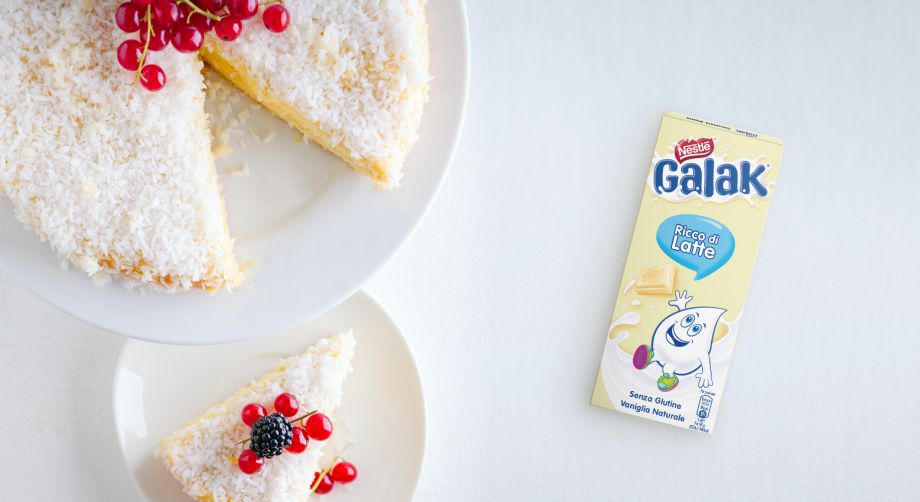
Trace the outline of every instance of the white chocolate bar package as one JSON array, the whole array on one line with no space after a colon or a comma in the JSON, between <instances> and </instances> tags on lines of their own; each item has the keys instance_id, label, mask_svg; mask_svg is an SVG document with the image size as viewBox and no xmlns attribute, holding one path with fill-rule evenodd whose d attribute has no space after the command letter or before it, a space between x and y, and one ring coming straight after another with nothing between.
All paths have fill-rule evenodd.
<instances>
[{"instance_id":1,"label":"white chocolate bar package","mask_svg":"<svg viewBox=\"0 0 920 502\"><path fill-rule=\"evenodd\" d=\"M591 402L598 406L692 430L711 434L717 416L761 238L775 186L783 149L782 140L676 113L666 113L662 120L652 160L605 344Z\"/></svg>"}]
</instances>

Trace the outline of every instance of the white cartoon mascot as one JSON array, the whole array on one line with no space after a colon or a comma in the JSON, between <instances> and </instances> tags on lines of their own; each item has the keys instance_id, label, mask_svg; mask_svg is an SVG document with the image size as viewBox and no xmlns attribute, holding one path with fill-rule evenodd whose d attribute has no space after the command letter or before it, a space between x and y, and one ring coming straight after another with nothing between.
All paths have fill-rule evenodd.
<instances>
[{"instance_id":1,"label":"white cartoon mascot","mask_svg":"<svg viewBox=\"0 0 920 502\"><path fill-rule=\"evenodd\" d=\"M640 345L633 354L633 365L638 370L643 370L653 363L657 363L662 369L662 373L657 382L658 389L665 393L675 388L678 384L678 376L682 377L696 372L699 388L706 388L713 384L710 356L715 330L720 318L725 312L723 308L709 307L701 307L687 308L687 304L692 300L693 296L688 296L687 291L676 291L674 300L667 302L678 310L662 320L656 328L650 345Z\"/></svg>"}]
</instances>

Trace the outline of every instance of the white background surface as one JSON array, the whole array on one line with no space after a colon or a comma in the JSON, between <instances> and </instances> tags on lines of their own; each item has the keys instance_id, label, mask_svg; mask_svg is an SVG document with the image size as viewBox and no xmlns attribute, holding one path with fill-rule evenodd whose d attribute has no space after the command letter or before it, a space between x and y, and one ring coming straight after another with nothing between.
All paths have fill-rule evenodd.
<instances>
[{"instance_id":1,"label":"white background surface","mask_svg":"<svg viewBox=\"0 0 920 502\"><path fill-rule=\"evenodd\" d=\"M920 269L917 206L920 92L920 33L915 28L920 6L915 2L829 3L794 1L748 5L708 2L469 2L473 65L470 102L464 136L444 190L419 232L366 287L399 322L415 352L428 401L429 445L418 501L666 499L695 500L916 500L918 389L916 382L920 341L915 307ZM788 146L715 435L706 437L587 405L661 113L675 110L779 136ZM4 435L0 480L4 499L133 500L133 490L118 457L110 410L110 378L122 340L65 317L0 273L0 428Z\"/></svg>"}]
</instances>

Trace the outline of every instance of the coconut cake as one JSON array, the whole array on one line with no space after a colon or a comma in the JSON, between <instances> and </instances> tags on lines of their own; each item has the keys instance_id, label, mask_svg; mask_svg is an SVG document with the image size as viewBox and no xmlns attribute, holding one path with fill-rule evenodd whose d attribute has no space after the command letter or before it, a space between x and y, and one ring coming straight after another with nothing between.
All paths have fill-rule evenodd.
<instances>
[{"instance_id":1,"label":"coconut cake","mask_svg":"<svg viewBox=\"0 0 920 502\"><path fill-rule=\"evenodd\" d=\"M116 62L115 50L123 35L111 20L118 1L19 0L0 4L0 62L6 73L0 81L0 188L12 201L17 219L32 229L61 256L98 280L114 273L130 285L143 284L170 292L195 288L215 290L236 285L242 276L234 255L213 158L205 113L202 63L196 58L169 49L153 53L148 58L169 74L169 86L158 94L145 91Z\"/></svg>"},{"instance_id":2,"label":"coconut cake","mask_svg":"<svg viewBox=\"0 0 920 502\"><path fill-rule=\"evenodd\" d=\"M342 386L351 370L351 360L354 354L356 342L351 332L336 334L321 340L301 354L282 359L275 368L164 439L157 454L188 495L199 500L214 502L233 501L242 502L266 500L285 501L307 500L314 475L319 470L325 442L309 441L306 451L298 454L287 453L265 460L263 467L254 474L245 474L237 467L237 458L245 446L239 442L247 437L250 429L241 421L240 414L243 407L250 403L271 403L278 394L286 392L296 396L302 410L317 410L331 417L342 400Z\"/></svg>"},{"instance_id":3,"label":"coconut cake","mask_svg":"<svg viewBox=\"0 0 920 502\"><path fill-rule=\"evenodd\" d=\"M145 92L116 62L115 49L125 36L111 19L119 0L24 0L0 4L0 62L8 72L0 84L0 190L12 199L16 217L69 262L102 283L114 274L130 286L141 284L170 293L195 288L211 291L237 286L244 277L234 255L208 134L200 59L171 49L149 53L148 62L161 66L168 77L166 88L156 93ZM429 85L427 28L423 0L287 0L292 22L283 34L271 33L260 21L248 22L239 39L227 44L209 33L199 55L209 64L274 113L386 189L398 185L406 155L415 141Z\"/></svg>"}]
</instances>

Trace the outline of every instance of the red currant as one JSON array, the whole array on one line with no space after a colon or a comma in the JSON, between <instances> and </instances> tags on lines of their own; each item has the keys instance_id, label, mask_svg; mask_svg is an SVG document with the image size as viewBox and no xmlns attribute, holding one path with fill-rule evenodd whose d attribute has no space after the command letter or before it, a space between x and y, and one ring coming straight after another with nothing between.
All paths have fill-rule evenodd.
<instances>
[{"instance_id":1,"label":"red currant","mask_svg":"<svg viewBox=\"0 0 920 502\"><path fill-rule=\"evenodd\" d=\"M217 13L224 5L224 0L198 0L196 3L203 9L213 13Z\"/></svg>"},{"instance_id":2,"label":"red currant","mask_svg":"<svg viewBox=\"0 0 920 502\"><path fill-rule=\"evenodd\" d=\"M132 2L133 3L141 7L145 8L153 3L154 0L131 0Z\"/></svg>"},{"instance_id":3,"label":"red currant","mask_svg":"<svg viewBox=\"0 0 920 502\"><path fill-rule=\"evenodd\" d=\"M204 34L211 30L216 21L193 10L186 4L184 3L179 6L180 21L183 23L195 26Z\"/></svg>"},{"instance_id":4,"label":"red currant","mask_svg":"<svg viewBox=\"0 0 920 502\"><path fill-rule=\"evenodd\" d=\"M172 27L179 19L179 10L178 6L174 0L156 0L152 7L152 14L154 25L164 28Z\"/></svg>"},{"instance_id":5,"label":"red currant","mask_svg":"<svg viewBox=\"0 0 920 502\"><path fill-rule=\"evenodd\" d=\"M263 13L263 21L266 27L271 31L277 33L283 32L288 26L290 19L288 10L282 4L273 4L266 8Z\"/></svg>"},{"instance_id":6,"label":"red currant","mask_svg":"<svg viewBox=\"0 0 920 502\"><path fill-rule=\"evenodd\" d=\"M162 28L155 26L152 29L152 36L149 43L148 49L152 51L159 51L165 48L169 43L171 32L171 28ZM146 28L142 28L140 32L140 36L139 38L142 45L146 43L148 36L148 32Z\"/></svg>"},{"instance_id":7,"label":"red currant","mask_svg":"<svg viewBox=\"0 0 920 502\"><path fill-rule=\"evenodd\" d=\"M330 419L325 415L321 413L315 413L306 419L305 428L307 435L312 439L319 441L324 441L332 435L333 431L333 425Z\"/></svg>"},{"instance_id":8,"label":"red currant","mask_svg":"<svg viewBox=\"0 0 920 502\"><path fill-rule=\"evenodd\" d=\"M212 19L206 16L194 12L191 16L188 22L189 25L194 26L200 30L203 34L208 33L213 27L215 23Z\"/></svg>"},{"instance_id":9,"label":"red currant","mask_svg":"<svg viewBox=\"0 0 920 502\"><path fill-rule=\"evenodd\" d=\"M314 480L310 487L315 486L315 493L322 495L327 493L331 491L334 485L332 478L330 477L328 473L321 478L323 479L319 479L322 473L317 471L314 476Z\"/></svg>"},{"instance_id":10,"label":"red currant","mask_svg":"<svg viewBox=\"0 0 920 502\"><path fill-rule=\"evenodd\" d=\"M143 54L143 49L140 43L136 40L126 40L120 44L117 50L117 60L121 66L130 71L136 71L139 67L141 58Z\"/></svg>"},{"instance_id":11,"label":"red currant","mask_svg":"<svg viewBox=\"0 0 920 502\"><path fill-rule=\"evenodd\" d=\"M166 85L166 77L164 71L159 66L152 64L146 65L140 70L140 77L141 83L147 90L155 92L160 90Z\"/></svg>"},{"instance_id":12,"label":"red currant","mask_svg":"<svg viewBox=\"0 0 920 502\"><path fill-rule=\"evenodd\" d=\"M225 41L232 41L239 37L243 27L241 19L234 15L228 15L216 23L215 32L219 38Z\"/></svg>"},{"instance_id":13,"label":"red currant","mask_svg":"<svg viewBox=\"0 0 920 502\"><path fill-rule=\"evenodd\" d=\"M355 480L357 476L357 471L355 466L349 462L343 460L334 466L331 472L331 476L334 481L338 483L349 483Z\"/></svg>"},{"instance_id":14,"label":"red currant","mask_svg":"<svg viewBox=\"0 0 920 502\"><path fill-rule=\"evenodd\" d=\"M193 12L191 8L187 3L183 3L179 5L179 13L181 22L186 22L189 17L189 15Z\"/></svg>"},{"instance_id":15,"label":"red currant","mask_svg":"<svg viewBox=\"0 0 920 502\"><path fill-rule=\"evenodd\" d=\"M243 407L241 414L241 419L245 425L252 426L258 419L267 415L266 409L261 404L255 403L250 403Z\"/></svg>"},{"instance_id":16,"label":"red currant","mask_svg":"<svg viewBox=\"0 0 920 502\"><path fill-rule=\"evenodd\" d=\"M292 443L286 449L288 452L297 454L303 452L307 447L309 440L304 429L296 425L293 429L293 434Z\"/></svg>"},{"instance_id":17,"label":"red currant","mask_svg":"<svg viewBox=\"0 0 920 502\"><path fill-rule=\"evenodd\" d=\"M259 8L259 4L258 0L228 0L227 6L231 14L233 14L245 20L254 17L257 13Z\"/></svg>"},{"instance_id":18,"label":"red currant","mask_svg":"<svg viewBox=\"0 0 920 502\"><path fill-rule=\"evenodd\" d=\"M203 43L204 39L203 33L197 28L191 25L182 25L173 33L172 40L172 44L178 51L187 53L199 50Z\"/></svg>"},{"instance_id":19,"label":"red currant","mask_svg":"<svg viewBox=\"0 0 920 502\"><path fill-rule=\"evenodd\" d=\"M241 453L238 460L238 465L241 471L246 474L252 474L260 470L264 463L264 460L256 455L251 449L247 449Z\"/></svg>"},{"instance_id":20,"label":"red currant","mask_svg":"<svg viewBox=\"0 0 920 502\"><path fill-rule=\"evenodd\" d=\"M299 404L296 398L292 395L288 393L282 393L277 396L274 402L274 409L289 418L296 416L299 409Z\"/></svg>"},{"instance_id":21,"label":"red currant","mask_svg":"<svg viewBox=\"0 0 920 502\"><path fill-rule=\"evenodd\" d=\"M138 31L141 25L141 12L137 5L129 2L125 2L118 7L115 14L116 25L124 32L131 33Z\"/></svg>"}]
</instances>

